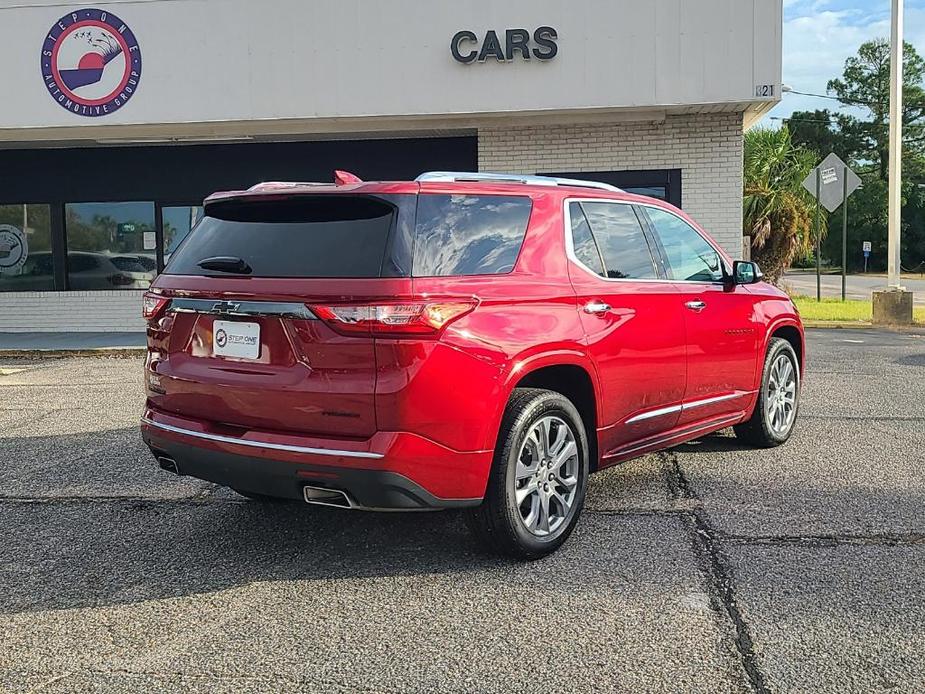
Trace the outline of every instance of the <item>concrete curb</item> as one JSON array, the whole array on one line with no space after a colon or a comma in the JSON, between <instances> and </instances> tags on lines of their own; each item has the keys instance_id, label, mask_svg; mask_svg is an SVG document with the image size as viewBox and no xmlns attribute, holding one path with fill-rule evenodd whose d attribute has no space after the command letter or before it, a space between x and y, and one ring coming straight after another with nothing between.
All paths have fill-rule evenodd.
<instances>
[{"instance_id":1,"label":"concrete curb","mask_svg":"<svg viewBox=\"0 0 925 694\"><path fill-rule=\"evenodd\" d=\"M102 348L76 349L0 349L0 359L54 359L100 357L125 358L135 358L143 356L146 351L146 347L104 347Z\"/></svg>"},{"instance_id":2,"label":"concrete curb","mask_svg":"<svg viewBox=\"0 0 925 694\"><path fill-rule=\"evenodd\" d=\"M905 333L913 333L925 335L925 325L901 326L876 325L871 322L837 321L817 321L803 320L804 328L811 329L847 329L870 330L884 330Z\"/></svg>"}]
</instances>

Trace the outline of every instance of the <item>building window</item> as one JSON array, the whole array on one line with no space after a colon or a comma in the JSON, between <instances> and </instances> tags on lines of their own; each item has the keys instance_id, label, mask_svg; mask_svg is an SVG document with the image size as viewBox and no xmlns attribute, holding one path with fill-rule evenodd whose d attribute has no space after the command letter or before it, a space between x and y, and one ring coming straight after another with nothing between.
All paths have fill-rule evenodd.
<instances>
[{"instance_id":1,"label":"building window","mask_svg":"<svg viewBox=\"0 0 925 694\"><path fill-rule=\"evenodd\" d=\"M622 189L629 193L646 196L666 201L679 208L682 208L682 169L666 169L659 170L611 171L544 173L543 175L596 181L613 185Z\"/></svg>"},{"instance_id":2,"label":"building window","mask_svg":"<svg viewBox=\"0 0 925 694\"><path fill-rule=\"evenodd\" d=\"M660 200L667 201L668 199L668 191L667 186L627 186L629 187L622 188L628 193L655 198Z\"/></svg>"},{"instance_id":3,"label":"building window","mask_svg":"<svg viewBox=\"0 0 925 694\"><path fill-rule=\"evenodd\" d=\"M154 202L119 202L115 203L74 203L65 205L65 226L68 250L67 257L68 287L73 290L122 289L146 289L157 274L155 209Z\"/></svg>"},{"instance_id":4,"label":"building window","mask_svg":"<svg viewBox=\"0 0 925 694\"><path fill-rule=\"evenodd\" d=\"M203 206L165 206L161 208L163 231L163 261L166 265L174 251L186 237L190 231L203 217Z\"/></svg>"},{"instance_id":5,"label":"building window","mask_svg":"<svg viewBox=\"0 0 925 694\"><path fill-rule=\"evenodd\" d=\"M54 289L54 273L51 244L50 206L37 204L9 204L0 206L0 291L45 291Z\"/></svg>"}]
</instances>

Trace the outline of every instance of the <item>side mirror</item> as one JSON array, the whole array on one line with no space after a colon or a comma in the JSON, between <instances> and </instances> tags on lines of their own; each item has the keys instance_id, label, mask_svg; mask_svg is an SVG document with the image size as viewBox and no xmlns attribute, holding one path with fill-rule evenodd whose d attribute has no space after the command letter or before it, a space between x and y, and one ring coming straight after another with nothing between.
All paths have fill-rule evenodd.
<instances>
[{"instance_id":1,"label":"side mirror","mask_svg":"<svg viewBox=\"0 0 925 694\"><path fill-rule=\"evenodd\" d=\"M732 280L735 285L745 285L758 283L763 279L763 275L756 263L748 261L734 261L733 266Z\"/></svg>"}]
</instances>

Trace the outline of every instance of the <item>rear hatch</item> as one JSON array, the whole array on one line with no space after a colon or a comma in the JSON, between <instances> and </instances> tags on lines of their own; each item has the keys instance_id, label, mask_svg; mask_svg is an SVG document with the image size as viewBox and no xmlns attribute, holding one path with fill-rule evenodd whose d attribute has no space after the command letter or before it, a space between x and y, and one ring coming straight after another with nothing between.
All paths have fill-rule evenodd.
<instances>
[{"instance_id":1,"label":"rear hatch","mask_svg":"<svg viewBox=\"0 0 925 694\"><path fill-rule=\"evenodd\" d=\"M404 192L375 193L331 191L305 195L291 193L220 199L207 204L204 218L176 251L146 299L150 355L148 385L149 404L157 409L227 427L317 435L365 438L376 432L375 393L377 368L373 334L347 315L351 330L335 329L337 321L320 320L333 306L373 304L384 297L397 302L411 299L410 248L406 236L415 216L413 187Z\"/></svg>"}]
</instances>

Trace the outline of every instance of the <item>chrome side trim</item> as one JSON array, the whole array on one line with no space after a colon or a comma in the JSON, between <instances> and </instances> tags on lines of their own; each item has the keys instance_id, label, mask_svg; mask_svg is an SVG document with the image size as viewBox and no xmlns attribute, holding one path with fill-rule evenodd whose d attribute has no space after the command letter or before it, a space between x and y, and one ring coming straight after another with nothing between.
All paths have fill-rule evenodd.
<instances>
[{"instance_id":1,"label":"chrome side trim","mask_svg":"<svg viewBox=\"0 0 925 694\"><path fill-rule=\"evenodd\" d=\"M687 403L683 405L682 410L686 411L687 410L710 405L721 402L747 396L753 394L755 391L740 391L736 393L713 397Z\"/></svg>"},{"instance_id":2,"label":"chrome side trim","mask_svg":"<svg viewBox=\"0 0 925 694\"><path fill-rule=\"evenodd\" d=\"M236 316L245 317L268 316L308 320L317 319L312 311L304 304L293 302L247 301L204 299L171 298L165 312L196 313L225 316Z\"/></svg>"},{"instance_id":3,"label":"chrome side trim","mask_svg":"<svg viewBox=\"0 0 925 694\"><path fill-rule=\"evenodd\" d=\"M741 391L736 393L713 397L673 406L658 409L643 413L626 420L625 424L630 424L674 413L681 411L685 411L733 399L743 397L754 394L755 391Z\"/></svg>"},{"instance_id":4,"label":"chrome side trim","mask_svg":"<svg viewBox=\"0 0 925 694\"><path fill-rule=\"evenodd\" d=\"M737 414L728 416L710 423L696 426L646 443L640 444L624 449L619 449L604 456L603 459L621 457L642 450L654 447L659 447L673 440L690 436L703 431L717 431L731 424L739 422L742 418L742 414Z\"/></svg>"},{"instance_id":5,"label":"chrome side trim","mask_svg":"<svg viewBox=\"0 0 925 694\"><path fill-rule=\"evenodd\" d=\"M252 441L194 431L154 421L148 418L143 417L141 421L146 424L170 432L211 441L234 444L256 448L284 451L288 452L330 456L370 459L383 459L383 454L378 453L318 448Z\"/></svg>"},{"instance_id":6,"label":"chrome side trim","mask_svg":"<svg viewBox=\"0 0 925 694\"><path fill-rule=\"evenodd\" d=\"M626 424L630 424L678 412L683 409L682 404L673 406L662 408L638 415L626 420Z\"/></svg>"}]
</instances>

